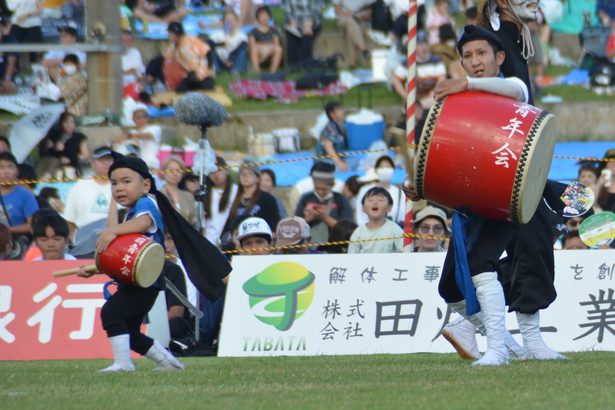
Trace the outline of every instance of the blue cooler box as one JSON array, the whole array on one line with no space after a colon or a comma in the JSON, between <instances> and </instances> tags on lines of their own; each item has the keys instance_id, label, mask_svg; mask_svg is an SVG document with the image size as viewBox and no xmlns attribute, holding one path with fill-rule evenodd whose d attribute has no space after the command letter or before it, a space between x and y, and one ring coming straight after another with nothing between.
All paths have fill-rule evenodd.
<instances>
[{"instance_id":1,"label":"blue cooler box","mask_svg":"<svg viewBox=\"0 0 615 410\"><path fill-rule=\"evenodd\" d=\"M353 151L369 149L372 143L383 139L383 134L385 127L385 123L382 116L371 113L369 122L362 120L363 111L361 112L349 117L345 124L347 135L348 149Z\"/></svg>"}]
</instances>

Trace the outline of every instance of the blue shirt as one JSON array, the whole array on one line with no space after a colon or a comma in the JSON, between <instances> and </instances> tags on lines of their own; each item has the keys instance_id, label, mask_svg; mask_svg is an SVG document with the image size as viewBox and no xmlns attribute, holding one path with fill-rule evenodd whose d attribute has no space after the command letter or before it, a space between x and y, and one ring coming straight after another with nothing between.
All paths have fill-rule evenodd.
<instances>
[{"instance_id":1,"label":"blue shirt","mask_svg":"<svg viewBox=\"0 0 615 410\"><path fill-rule=\"evenodd\" d=\"M344 132L336 122L330 121L327 125L322 131L316 148L316 155L320 156L323 155L328 155L324 147L324 141L331 141L334 149L337 154L344 151L346 145Z\"/></svg>"},{"instance_id":2,"label":"blue shirt","mask_svg":"<svg viewBox=\"0 0 615 410\"><path fill-rule=\"evenodd\" d=\"M11 226L17 226L25 224L30 216L39 209L34 194L20 186L16 186L10 193L2 195L3 202L11 221L6 221L6 215L4 209L0 209L0 222L5 223Z\"/></svg>"}]
</instances>

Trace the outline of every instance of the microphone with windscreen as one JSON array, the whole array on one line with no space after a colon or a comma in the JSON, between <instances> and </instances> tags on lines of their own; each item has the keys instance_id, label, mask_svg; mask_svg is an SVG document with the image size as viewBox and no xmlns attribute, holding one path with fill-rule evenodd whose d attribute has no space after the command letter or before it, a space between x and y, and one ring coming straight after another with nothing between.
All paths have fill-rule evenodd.
<instances>
[{"instance_id":1,"label":"microphone with windscreen","mask_svg":"<svg viewBox=\"0 0 615 410\"><path fill-rule=\"evenodd\" d=\"M176 116L179 122L189 125L194 125L199 127L202 131L207 128L213 126L220 126L225 122L228 117L226 110L221 104L209 97L201 93L195 92L187 94L180 98L175 107Z\"/></svg>"}]
</instances>

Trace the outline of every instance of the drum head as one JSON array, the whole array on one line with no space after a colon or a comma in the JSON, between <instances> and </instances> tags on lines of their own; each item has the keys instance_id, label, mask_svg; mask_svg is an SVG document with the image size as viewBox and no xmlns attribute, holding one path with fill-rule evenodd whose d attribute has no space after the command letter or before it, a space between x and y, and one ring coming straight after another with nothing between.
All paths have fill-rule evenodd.
<instances>
[{"instance_id":1,"label":"drum head","mask_svg":"<svg viewBox=\"0 0 615 410\"><path fill-rule=\"evenodd\" d=\"M514 222L525 224L532 218L542 198L553 156L555 141L555 134L554 115L543 111L535 121L530 132L527 137L526 142L517 170L511 200L511 216Z\"/></svg>"},{"instance_id":2,"label":"drum head","mask_svg":"<svg viewBox=\"0 0 615 410\"><path fill-rule=\"evenodd\" d=\"M164 266L165 254L164 248L158 243L152 242L145 247L140 253L134 267L134 271L135 281L138 286L146 288L154 284L160 275Z\"/></svg>"}]
</instances>

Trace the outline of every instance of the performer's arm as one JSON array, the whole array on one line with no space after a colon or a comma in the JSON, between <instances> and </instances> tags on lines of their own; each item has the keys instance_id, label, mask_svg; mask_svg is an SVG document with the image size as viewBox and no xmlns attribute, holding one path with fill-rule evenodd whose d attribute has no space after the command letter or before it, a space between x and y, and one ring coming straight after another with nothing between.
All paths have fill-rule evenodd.
<instances>
[{"instance_id":1,"label":"performer's arm","mask_svg":"<svg viewBox=\"0 0 615 410\"><path fill-rule=\"evenodd\" d=\"M96 249L97 254L107 249L108 245L118 236L133 233L139 233L148 232L153 223L153 220L149 214L143 214L123 223L112 226L102 232L101 233L97 242Z\"/></svg>"},{"instance_id":2,"label":"performer's arm","mask_svg":"<svg viewBox=\"0 0 615 410\"><path fill-rule=\"evenodd\" d=\"M480 91L513 98L519 101L527 102L527 89L521 81L515 78L508 78L508 79L492 77L488 78L474 78L469 77L465 78L443 80L436 86L435 93L435 98L438 100L450 95L466 91Z\"/></svg>"}]
</instances>

